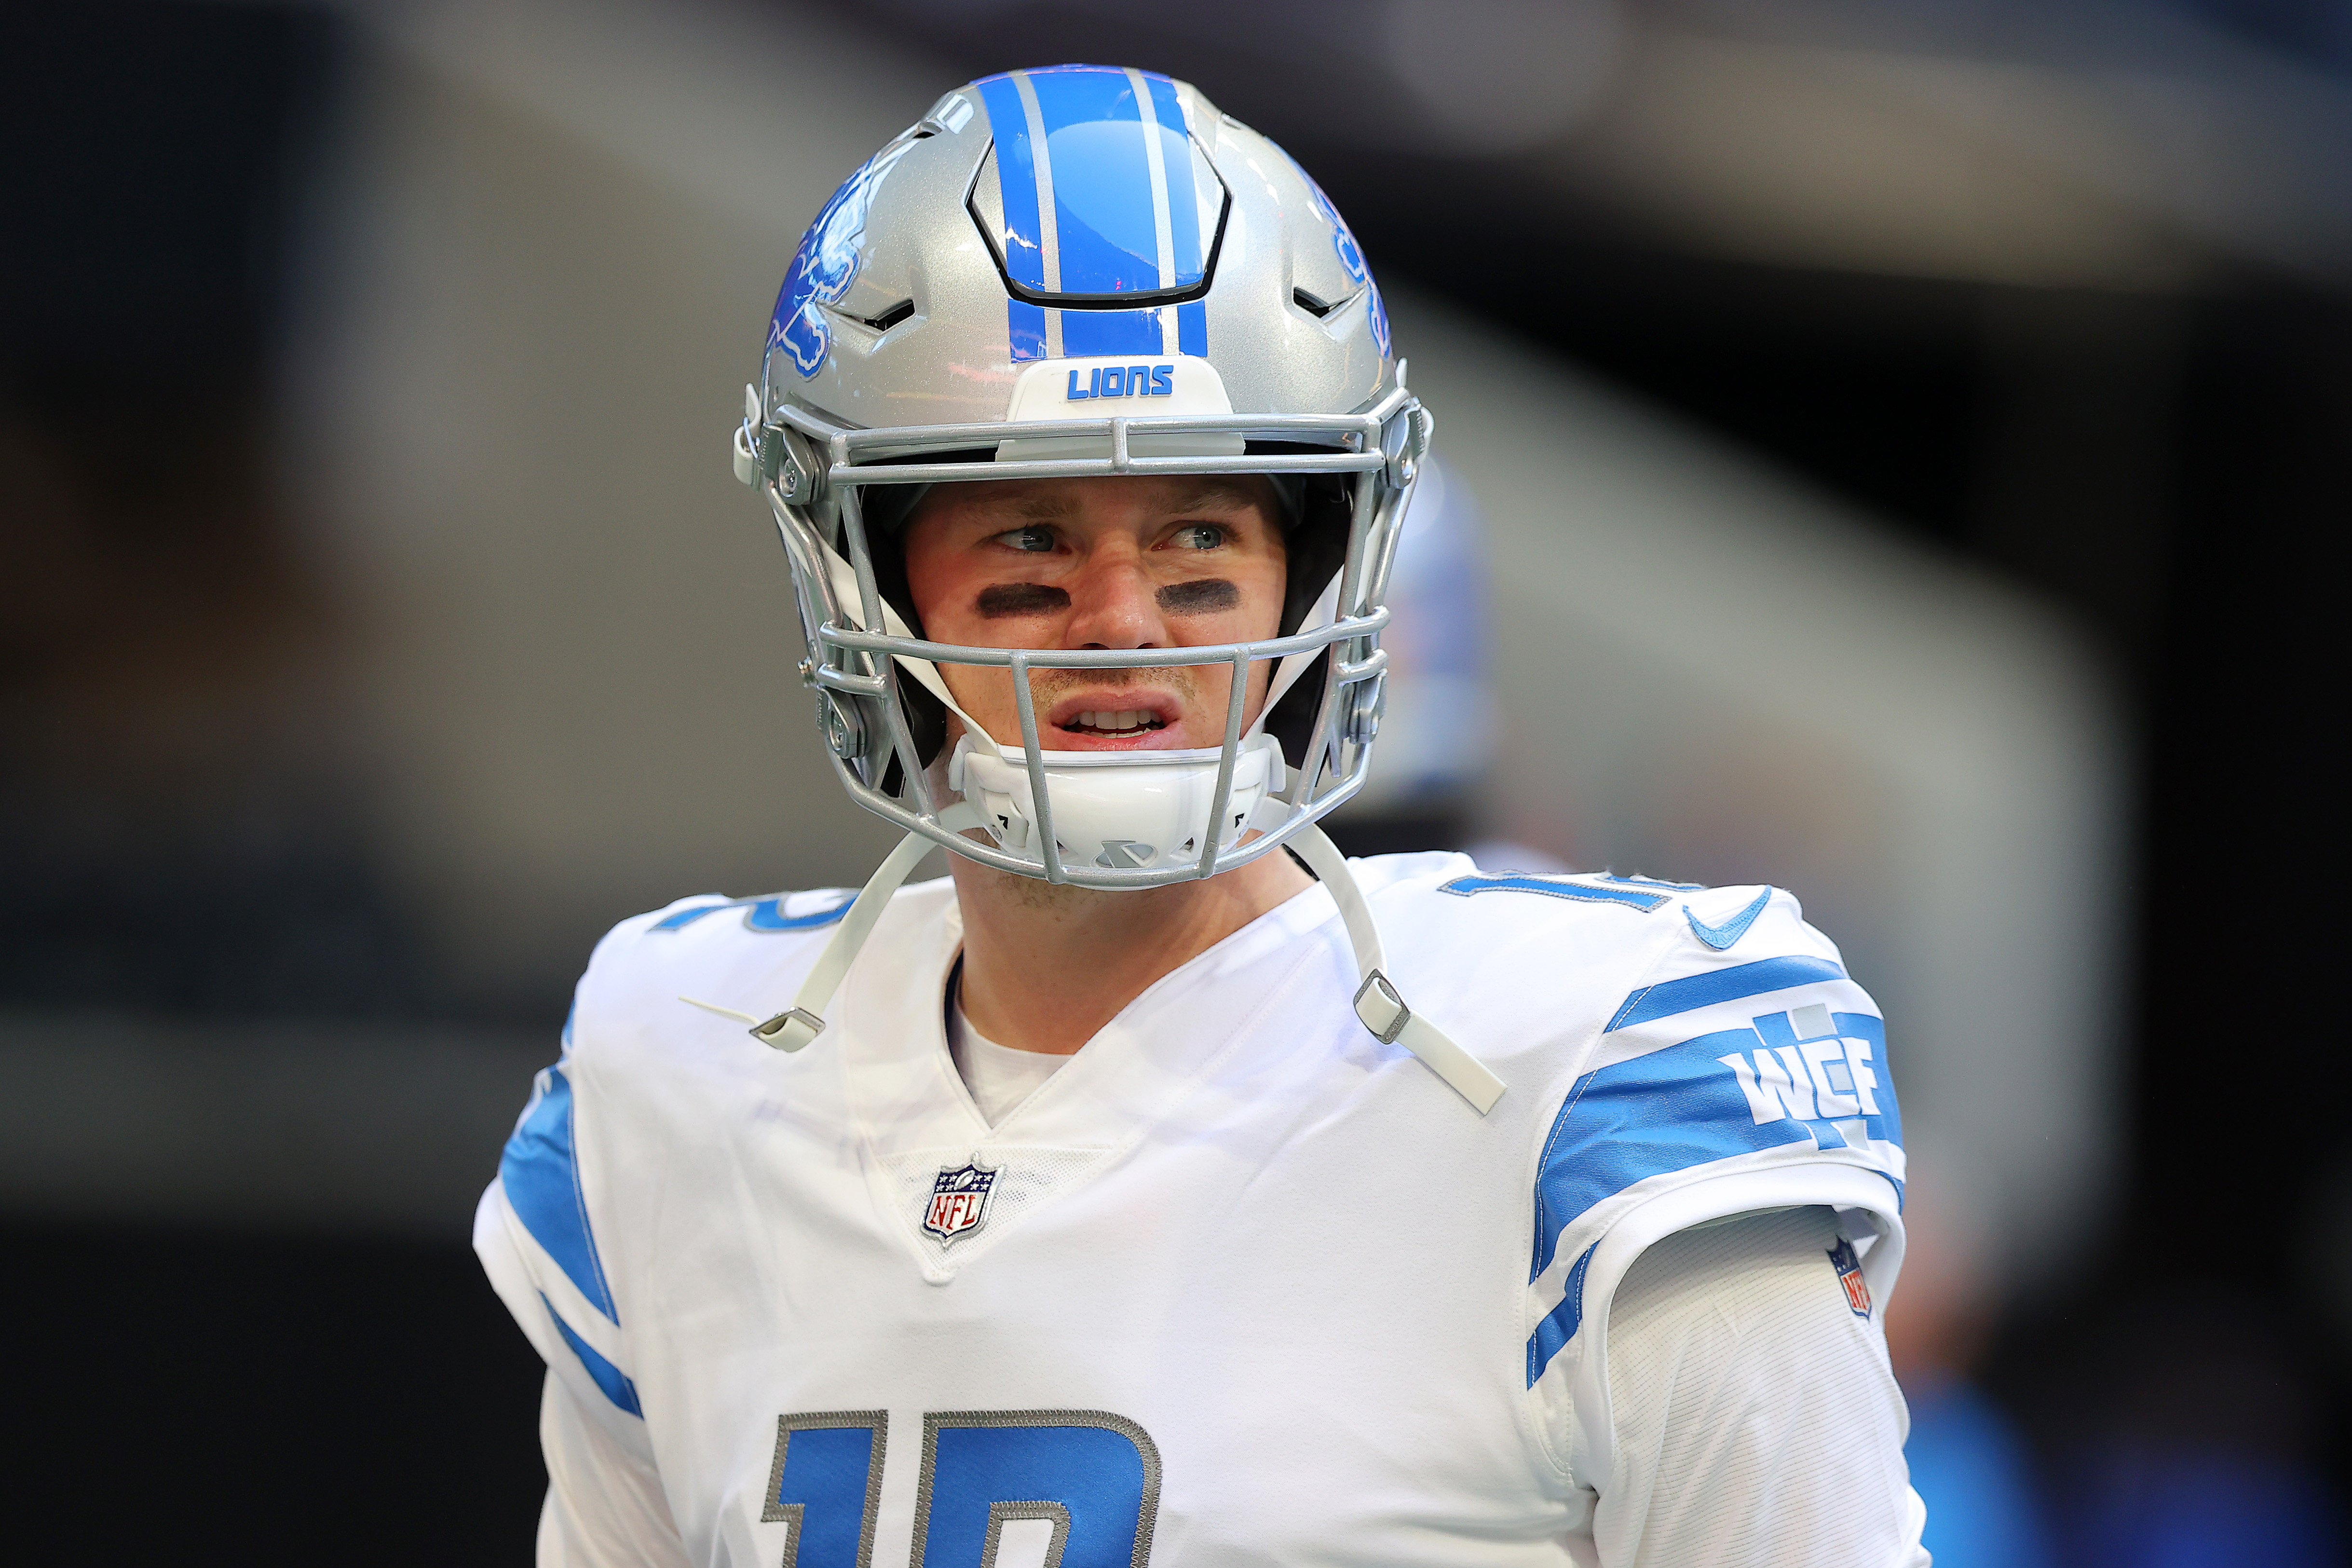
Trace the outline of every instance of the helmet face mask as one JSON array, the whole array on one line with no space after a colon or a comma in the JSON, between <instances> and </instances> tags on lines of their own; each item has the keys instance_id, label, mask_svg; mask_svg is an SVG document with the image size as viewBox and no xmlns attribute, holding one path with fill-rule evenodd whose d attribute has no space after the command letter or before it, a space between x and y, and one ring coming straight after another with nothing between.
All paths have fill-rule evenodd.
<instances>
[{"instance_id":1,"label":"helmet face mask","mask_svg":"<svg viewBox=\"0 0 2352 1568\"><path fill-rule=\"evenodd\" d=\"M1061 883L1128 889L1213 875L1255 859L1353 795L1363 782L1381 703L1383 597L1404 505L1432 426L1390 356L1385 313L1352 237L1314 184L1271 142L1218 113L1187 85L1133 70L1068 66L990 78L952 93L844 184L803 239L780 296L762 373L735 440L736 472L767 498L791 562L822 731L844 786L866 809L983 864ZM1247 642L1139 649L960 647L927 640L907 591L896 526L929 484L1192 473L1264 473L1300 503L1288 532L1293 582L1280 636ZM1154 752L1048 751L1028 671L1220 666L1234 670L1220 747ZM1009 668L1021 723L1017 744L971 724L949 754L942 664ZM1255 719L1244 710L1250 666L1271 660L1270 694Z\"/></svg>"}]
</instances>

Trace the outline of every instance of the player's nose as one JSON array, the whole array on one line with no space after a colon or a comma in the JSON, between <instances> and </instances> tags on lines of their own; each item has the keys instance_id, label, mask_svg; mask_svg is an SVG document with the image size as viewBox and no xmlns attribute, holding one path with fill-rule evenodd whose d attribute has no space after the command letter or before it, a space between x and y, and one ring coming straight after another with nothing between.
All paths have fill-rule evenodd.
<instances>
[{"instance_id":1,"label":"player's nose","mask_svg":"<svg viewBox=\"0 0 2352 1568\"><path fill-rule=\"evenodd\" d=\"M1169 640L1162 615L1156 599L1157 584L1150 580L1139 552L1132 549L1114 546L1090 552L1083 569L1066 585L1071 597L1072 613L1065 632L1070 647L1084 648L1130 649L1166 646Z\"/></svg>"}]
</instances>

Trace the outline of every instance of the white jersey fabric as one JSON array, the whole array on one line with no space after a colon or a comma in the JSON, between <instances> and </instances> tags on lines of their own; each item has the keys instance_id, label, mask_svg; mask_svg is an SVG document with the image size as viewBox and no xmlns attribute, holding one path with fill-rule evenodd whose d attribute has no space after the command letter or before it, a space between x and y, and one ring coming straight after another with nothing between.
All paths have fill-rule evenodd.
<instances>
[{"instance_id":1,"label":"white jersey fabric","mask_svg":"<svg viewBox=\"0 0 2352 1568\"><path fill-rule=\"evenodd\" d=\"M768 1011L812 966L847 895L690 900L617 927L583 975L562 1061L543 1074L478 1215L476 1241L496 1286L549 1363L550 1500L541 1561L935 1568L1169 1563L1917 1563L1918 1508L1902 1481L1901 1416L1874 1316L1900 1261L1900 1129L1876 1012L1787 893L1601 877L1486 876L1463 857L1410 856L1357 863L1402 994L1505 1079L1504 1099L1483 1119L1410 1056L1367 1035L1349 1007L1357 975L1335 907L1320 887L1300 894L1156 984L992 1129L950 1061L941 1002L961 932L950 883L906 889L891 904L809 1049L784 1057L677 996ZM1712 1334L1737 1353L1688 1356Z\"/></svg>"}]
</instances>

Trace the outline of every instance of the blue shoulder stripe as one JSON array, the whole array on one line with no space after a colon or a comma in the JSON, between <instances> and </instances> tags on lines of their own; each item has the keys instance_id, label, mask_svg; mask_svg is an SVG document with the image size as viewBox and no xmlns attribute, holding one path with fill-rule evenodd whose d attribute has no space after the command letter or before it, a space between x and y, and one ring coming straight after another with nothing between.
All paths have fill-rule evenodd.
<instances>
[{"instance_id":1,"label":"blue shoulder stripe","mask_svg":"<svg viewBox=\"0 0 2352 1568\"><path fill-rule=\"evenodd\" d=\"M835 906L798 916L786 916L782 913L782 895L751 901L746 908L744 922L748 930L767 932L813 930L837 922L845 916L856 897L855 892L848 892Z\"/></svg>"},{"instance_id":2,"label":"blue shoulder stripe","mask_svg":"<svg viewBox=\"0 0 2352 1568\"><path fill-rule=\"evenodd\" d=\"M541 1299L560 1335L578 1357L593 1380L614 1405L629 1414L642 1417L640 1402L632 1380L584 1342L562 1319L542 1292Z\"/></svg>"},{"instance_id":3,"label":"blue shoulder stripe","mask_svg":"<svg viewBox=\"0 0 2352 1568\"><path fill-rule=\"evenodd\" d=\"M1709 1005L1822 980L1845 978L1842 966L1829 960L1801 956L1781 956L1706 972L1639 988L1628 995L1603 1032L1611 1032Z\"/></svg>"},{"instance_id":4,"label":"blue shoulder stripe","mask_svg":"<svg viewBox=\"0 0 2352 1568\"><path fill-rule=\"evenodd\" d=\"M719 910L740 907L738 902L732 900L695 906L675 911L657 921L648 929L652 931L664 931L679 930Z\"/></svg>"},{"instance_id":5,"label":"blue shoulder stripe","mask_svg":"<svg viewBox=\"0 0 2352 1568\"><path fill-rule=\"evenodd\" d=\"M750 931L772 932L814 929L835 922L845 916L856 895L847 892L835 906L800 916L785 916L781 912L787 895L779 894L754 900L739 900L695 906L673 912L647 929L651 931L678 931L713 913L733 909L745 910L744 924Z\"/></svg>"},{"instance_id":6,"label":"blue shoulder stripe","mask_svg":"<svg viewBox=\"0 0 2352 1568\"><path fill-rule=\"evenodd\" d=\"M1495 875L1474 875L1460 877L1440 885L1438 891L1466 897L1488 891L1519 891L1570 900L1616 904L1649 912L1668 900L1668 894L1641 891L1628 887L1603 887L1551 877L1523 874Z\"/></svg>"},{"instance_id":7,"label":"blue shoulder stripe","mask_svg":"<svg viewBox=\"0 0 2352 1568\"><path fill-rule=\"evenodd\" d=\"M581 1291L606 1318L618 1324L617 1313L589 1223L576 1161L571 1086L562 1069L551 1067L544 1071L545 1088L509 1138L501 1159L500 1178L508 1201L526 1229Z\"/></svg>"}]
</instances>

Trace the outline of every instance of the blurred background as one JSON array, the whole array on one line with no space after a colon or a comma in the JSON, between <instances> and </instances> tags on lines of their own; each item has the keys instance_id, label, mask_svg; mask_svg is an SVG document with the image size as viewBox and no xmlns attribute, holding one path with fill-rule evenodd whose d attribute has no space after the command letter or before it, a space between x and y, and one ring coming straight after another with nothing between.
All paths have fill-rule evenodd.
<instances>
[{"instance_id":1,"label":"blurred background","mask_svg":"<svg viewBox=\"0 0 2352 1568\"><path fill-rule=\"evenodd\" d=\"M2336 596L2321 542L2352 513L2352 6L2303 0L2033 5L1982 0L1322 0L1140 8L1076 0L264 5L93 2L7 9L0 67L0 1274L18 1442L11 1538L59 1559L514 1563L537 1510L536 1365L466 1251L468 1215L598 932L675 896L860 882L891 839L839 795L813 742L780 551L721 455L791 247L835 184L948 87L992 69L1083 58L1168 70L1286 144L1351 217L1441 433L1402 565L1398 678L1377 781L1340 834L1355 850L1471 846L1486 860L1791 887L1885 1006L1912 1137L1914 1257L1889 1322L1938 1563L2174 1568L2344 1562L2352 1331L2352 1148L2335 1116L2338 1028L2245 1002L2297 995L2342 923L2317 838Z\"/></svg>"}]
</instances>

